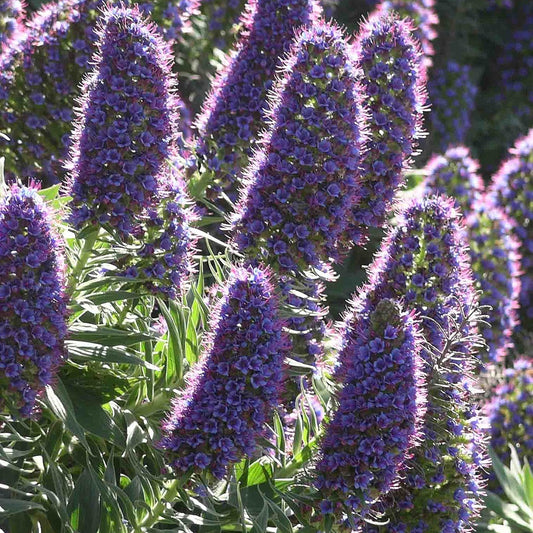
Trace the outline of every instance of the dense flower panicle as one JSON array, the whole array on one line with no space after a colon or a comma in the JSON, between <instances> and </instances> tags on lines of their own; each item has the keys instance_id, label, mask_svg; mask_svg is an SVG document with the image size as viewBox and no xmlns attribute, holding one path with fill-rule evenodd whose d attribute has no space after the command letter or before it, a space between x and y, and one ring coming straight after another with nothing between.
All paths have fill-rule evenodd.
<instances>
[{"instance_id":1,"label":"dense flower panicle","mask_svg":"<svg viewBox=\"0 0 533 533\"><path fill-rule=\"evenodd\" d=\"M424 194L438 194L450 196L464 215L469 214L473 209L475 203L480 201L485 189L482 178L478 173L480 164L472 158L468 148L464 146L451 146L442 154L433 155L426 165L426 178L424 182Z\"/></svg>"},{"instance_id":2,"label":"dense flower panicle","mask_svg":"<svg viewBox=\"0 0 533 533\"><path fill-rule=\"evenodd\" d=\"M0 58L0 130L8 137L9 141L0 136L0 149L6 157L7 176L20 176L37 177L49 183L57 183L64 175L64 161L68 155L73 116L72 110L79 92L79 86L85 74L91 69L90 60L96 48L96 24L106 4L105 0L61 0L45 5L28 21L25 29ZM160 3L168 4L168 0L156 0L153 5L156 12Z\"/></svg>"},{"instance_id":3,"label":"dense flower panicle","mask_svg":"<svg viewBox=\"0 0 533 533\"><path fill-rule=\"evenodd\" d=\"M226 467L252 454L272 411L278 405L284 357L287 350L287 343L278 314L278 303L268 271L261 268L241 268L234 269L214 315L208 349L204 358L191 373L189 384L183 394L175 400L172 411L163 426L165 435L159 445L168 452L173 467L180 473L210 471L220 479L225 473Z\"/></svg>"},{"instance_id":4,"label":"dense flower panicle","mask_svg":"<svg viewBox=\"0 0 533 533\"><path fill-rule=\"evenodd\" d=\"M510 151L510 156L502 165L493 178L490 190L491 201L502 208L508 216L516 221L515 233L521 243L522 263L523 274L520 300L521 312L528 318L533 318L533 128L526 136L518 140Z\"/></svg>"},{"instance_id":5,"label":"dense flower panicle","mask_svg":"<svg viewBox=\"0 0 533 533\"><path fill-rule=\"evenodd\" d=\"M473 372L477 364L474 358L477 327L475 319L468 319L476 306L473 277L468 260L464 225L451 200L437 196L414 201L405 208L389 233L369 273L369 281L354 304L354 314L366 313L383 298L402 300L407 310L419 312L424 338L430 344L421 351L428 382L428 401L421 447L415 448L413 458L408 461L409 470L399 489L377 504L375 510L390 520L390 530L408 533L441 531L460 532L471 527L479 511L483 485L480 476L480 468L484 466L485 457L480 417L475 407ZM364 531L373 531L372 527L366 525ZM453 351L448 347L453 339Z\"/></svg>"},{"instance_id":6,"label":"dense flower panicle","mask_svg":"<svg viewBox=\"0 0 533 533\"><path fill-rule=\"evenodd\" d=\"M470 117L475 105L475 99L479 88L472 81L471 67L467 65L461 65L451 60L443 67L431 74L428 85L429 101L431 105L431 140L436 150L445 150L449 145L465 142L471 123Z\"/></svg>"},{"instance_id":7,"label":"dense flower panicle","mask_svg":"<svg viewBox=\"0 0 533 533\"><path fill-rule=\"evenodd\" d=\"M418 46L411 37L411 27L408 22L400 20L390 13L380 13L364 24L356 42L355 49L357 66L361 69L362 105L365 112L368 131L368 139L362 161L361 184L362 182L361 199L354 205L352 217L354 226L382 226L396 192L403 183L402 171L407 167L421 131L422 112L425 101L425 79L421 72L421 56Z\"/></svg>"},{"instance_id":8,"label":"dense flower panicle","mask_svg":"<svg viewBox=\"0 0 533 533\"><path fill-rule=\"evenodd\" d=\"M296 29L307 24L315 24L321 11L317 0L249 0L241 20L243 26L238 43L227 59L227 64L215 79L197 124L199 135L197 150L201 171L211 174L215 191L220 187L235 200L236 181L247 164L257 141L258 134L264 126L264 116L268 106L267 95L284 56L289 49Z\"/></svg>"},{"instance_id":9,"label":"dense flower panicle","mask_svg":"<svg viewBox=\"0 0 533 533\"><path fill-rule=\"evenodd\" d=\"M339 240L347 225L347 216L358 195L358 173L360 157L360 133L358 125L360 114L357 98L358 89L355 70L350 58L349 48L341 31L329 23L320 22L300 33L290 55L284 63L283 77L274 95L271 111L272 124L259 151L247 171L247 186L242 192L233 222L236 246L247 256L256 257L284 273L305 271L311 267L327 270L326 264L339 257Z\"/></svg>"},{"instance_id":10,"label":"dense flower panicle","mask_svg":"<svg viewBox=\"0 0 533 533\"><path fill-rule=\"evenodd\" d=\"M66 357L64 342L66 334L66 305L64 267L61 242L53 229L52 215L34 188L21 187L13 185L0 205L0 359L1 405L26 417L36 414L36 399L53 381L57 370Z\"/></svg>"},{"instance_id":11,"label":"dense flower panicle","mask_svg":"<svg viewBox=\"0 0 533 533\"><path fill-rule=\"evenodd\" d=\"M436 26L438 25L439 19L435 9L435 0L383 0L376 8L376 12L389 13L393 11L403 18L407 18L413 21L415 25L415 36L420 43L422 49L424 70L429 69L433 65L432 57L434 53L432 42L437 36Z\"/></svg>"},{"instance_id":12,"label":"dense flower panicle","mask_svg":"<svg viewBox=\"0 0 533 533\"><path fill-rule=\"evenodd\" d=\"M191 224L196 218L196 214L186 193L186 186L177 168L171 168L165 176L165 183L157 191L157 206L148 209L143 224L143 234L134 253L129 249L118 262L119 273L124 277L141 282L146 289L155 294L160 294L175 300L187 285L194 269L192 259L194 247L196 241L191 230Z\"/></svg>"},{"instance_id":13,"label":"dense flower panicle","mask_svg":"<svg viewBox=\"0 0 533 533\"><path fill-rule=\"evenodd\" d=\"M490 306L492 309L486 311L488 325L481 324L480 331L487 344L487 351L480 352L484 363L503 362L508 352L513 346L512 336L519 323L518 312L521 283L520 278L521 272L519 248L520 244L514 234L515 224L502 210L483 199L474 205L474 210L466 219L470 245L470 255L475 279L481 292L480 301L481 306Z\"/></svg>"},{"instance_id":14,"label":"dense flower panicle","mask_svg":"<svg viewBox=\"0 0 533 533\"><path fill-rule=\"evenodd\" d=\"M25 14L25 5L23 1L19 0L0 0L0 53L12 39L16 38L18 33L22 31L23 21Z\"/></svg>"},{"instance_id":15,"label":"dense flower panicle","mask_svg":"<svg viewBox=\"0 0 533 533\"><path fill-rule=\"evenodd\" d=\"M487 406L487 411L490 424L490 444L498 456L505 464L509 464L510 458L509 443L515 447L521 459L528 458L533 469L533 404L531 400L533 396L533 360L526 358L521 358L515 361L513 368L506 371L505 381L497 387Z\"/></svg>"},{"instance_id":16,"label":"dense flower panicle","mask_svg":"<svg viewBox=\"0 0 533 533\"><path fill-rule=\"evenodd\" d=\"M336 377L343 385L338 397L339 407L326 427L318 464L315 485L324 499L320 505L321 509L334 509L339 517L343 511L354 513L364 512L378 497L397 487L401 473L413 447L418 444L425 411L425 391L420 358L422 338L413 314L404 312L399 303L384 298L368 316L362 317L349 314L344 326L343 345Z\"/></svg>"},{"instance_id":17,"label":"dense flower panicle","mask_svg":"<svg viewBox=\"0 0 533 533\"><path fill-rule=\"evenodd\" d=\"M70 172L71 221L76 228L105 225L117 231L122 239L141 232L141 222L146 210L157 206L157 194L162 188L169 172L168 161L173 155L178 137L176 108L175 81L170 71L170 52L152 28L142 19L138 10L125 8L112 8L104 14L95 68L84 84L82 104L77 120L68 168Z\"/></svg>"},{"instance_id":18,"label":"dense flower panicle","mask_svg":"<svg viewBox=\"0 0 533 533\"><path fill-rule=\"evenodd\" d=\"M483 364L501 362L512 345L512 334L518 323L517 309L520 286L520 265L519 244L514 235L514 223L501 209L492 205L484 192L484 184L478 173L479 163L470 157L469 150L464 146L450 147L444 155L434 155L426 166L427 176L424 185L425 194L448 194L455 201L455 205L465 214L470 257L477 288L481 290L480 305L492 307L484 310L489 325L481 324L481 333L487 344L487 350L480 353Z\"/></svg>"}]
</instances>

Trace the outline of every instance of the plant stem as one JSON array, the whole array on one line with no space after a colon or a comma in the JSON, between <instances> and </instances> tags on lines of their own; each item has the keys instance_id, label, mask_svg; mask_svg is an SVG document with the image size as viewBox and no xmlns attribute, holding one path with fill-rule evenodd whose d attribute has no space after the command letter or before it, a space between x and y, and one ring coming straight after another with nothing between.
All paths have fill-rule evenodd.
<instances>
[{"instance_id":1,"label":"plant stem","mask_svg":"<svg viewBox=\"0 0 533 533\"><path fill-rule=\"evenodd\" d=\"M173 481L166 490L164 496L154 507L135 529L133 533L141 533L146 531L157 523L161 515L165 510L168 503L173 501L177 494L180 484L180 479L178 478Z\"/></svg>"},{"instance_id":2,"label":"plant stem","mask_svg":"<svg viewBox=\"0 0 533 533\"><path fill-rule=\"evenodd\" d=\"M96 229L86 237L77 262L74 268L71 273L71 283L76 283L80 274L85 267L90 257L95 243L97 239L100 231Z\"/></svg>"}]
</instances>

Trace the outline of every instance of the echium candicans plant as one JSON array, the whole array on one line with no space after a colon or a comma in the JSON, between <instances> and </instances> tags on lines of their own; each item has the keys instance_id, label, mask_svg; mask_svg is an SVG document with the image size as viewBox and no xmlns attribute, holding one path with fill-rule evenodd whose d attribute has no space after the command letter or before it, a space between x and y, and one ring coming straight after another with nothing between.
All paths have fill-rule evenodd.
<instances>
[{"instance_id":1,"label":"echium candicans plant","mask_svg":"<svg viewBox=\"0 0 533 533\"><path fill-rule=\"evenodd\" d=\"M13 184L0 203L0 381L1 385L0 406L9 410L11 414L29 417L37 415L37 400L42 394L46 386L53 384L58 368L67 357L64 342L66 336L67 302L65 290L63 244L54 228L54 215L38 194L36 187L32 184L28 188Z\"/></svg>"},{"instance_id":2,"label":"echium candicans plant","mask_svg":"<svg viewBox=\"0 0 533 533\"><path fill-rule=\"evenodd\" d=\"M515 144L509 151L509 157L502 164L498 171L493 177L489 193L493 203L503 209L509 217L516 221L515 233L521 243L522 263L522 271L520 301L522 317L529 319L533 318L533 195L533 128L526 136L517 140ZM524 326L528 327L526 322Z\"/></svg>"},{"instance_id":3,"label":"echium candicans plant","mask_svg":"<svg viewBox=\"0 0 533 533\"><path fill-rule=\"evenodd\" d=\"M377 257L369 271L369 279L354 307L354 313L363 313L368 306L375 305L384 298L401 299L407 310L419 313L425 342L422 352L423 368L427 381L427 410L422 431L421 445L414 449L413 457L407 463L407 472L398 489L376 503L373 511L389 521L390 531L418 532L423 531L462 531L471 527L480 509L483 490L480 472L485 460L481 422L476 406L475 383L472 376L477 364L475 353L480 339L477 333L479 316L472 274L468 259L465 232L461 217L450 199L436 196L414 200L406 206L391 228ZM374 526L367 525L364 531L374 531Z\"/></svg>"},{"instance_id":4,"label":"echium candicans plant","mask_svg":"<svg viewBox=\"0 0 533 533\"><path fill-rule=\"evenodd\" d=\"M431 133L430 140L434 149L441 151L446 150L449 145L464 143L470 128L472 112L475 106L475 99L479 88L473 83L470 65L462 65L454 61L449 62L430 74L428 85L429 101L431 105L430 124Z\"/></svg>"},{"instance_id":5,"label":"echium candicans plant","mask_svg":"<svg viewBox=\"0 0 533 533\"><path fill-rule=\"evenodd\" d=\"M370 226L382 226L397 189L403 184L403 172L409 164L422 129L422 115L426 98L425 87L425 77L421 69L422 58L419 47L412 36L411 24L384 10L376 13L363 26L357 38L354 48L357 66L360 70L361 98L367 129L367 138L362 160L360 199L353 206L351 231Z\"/></svg>"},{"instance_id":6,"label":"echium candicans plant","mask_svg":"<svg viewBox=\"0 0 533 533\"><path fill-rule=\"evenodd\" d=\"M506 370L503 382L495 389L487 405L487 413L490 425L490 444L502 462L508 464L510 460L510 453L509 444L513 445L521 459L528 458L533 469L533 406L531 402L533 395L533 361L529 358L519 358L514 363L513 367Z\"/></svg>"},{"instance_id":7,"label":"echium candicans plant","mask_svg":"<svg viewBox=\"0 0 533 533\"><path fill-rule=\"evenodd\" d=\"M405 312L397 301L383 298L374 308L365 309L363 316L349 311L343 324L343 340L335 377L341 387L338 396L338 407L325 427L315 471L316 478L314 484L320 493L319 511L316 517L324 525L332 518L348 527L354 528L359 525L376 499L397 487L413 447L419 444L425 411L426 396L421 358L422 338L419 326L413 312Z\"/></svg>"},{"instance_id":8,"label":"echium candicans plant","mask_svg":"<svg viewBox=\"0 0 533 533\"><path fill-rule=\"evenodd\" d=\"M0 53L8 44L22 30L23 24L23 19L25 15L25 5L23 1L19 0L0 0Z\"/></svg>"},{"instance_id":9,"label":"echium candicans plant","mask_svg":"<svg viewBox=\"0 0 533 533\"><path fill-rule=\"evenodd\" d=\"M73 110L82 79L91 68L90 61L96 47L96 24L106 4L105 0L61 0L44 6L28 21L24 30L0 58L0 130L6 137L0 136L0 148L6 157L6 173L7 177L22 176L36 177L48 183L56 183L64 177L63 163L68 154ZM154 10L161 3L167 5L167 0L156 0Z\"/></svg>"},{"instance_id":10,"label":"echium candicans plant","mask_svg":"<svg viewBox=\"0 0 533 533\"><path fill-rule=\"evenodd\" d=\"M203 358L189 374L186 389L177 396L163 427L164 436L159 445L167 452L172 467L182 476L190 472L209 472L218 478L223 477L229 466L254 453L260 437L267 435L267 424L279 401L283 367L288 345L279 314L279 301L275 291L271 272L263 267L236 267L232 271L221 298L212 315L211 327Z\"/></svg>"},{"instance_id":11,"label":"echium candicans plant","mask_svg":"<svg viewBox=\"0 0 533 533\"><path fill-rule=\"evenodd\" d=\"M350 57L350 51L342 32L330 23L320 22L300 32L288 57L283 64L282 77L272 97L272 103L269 113L271 125L246 172L246 185L242 191L233 220L234 240L237 248L246 256L264 261L282 274L297 275L311 269L328 274L331 262L340 257L339 241L347 225L347 216L359 193L359 170L361 139L359 124L360 112L355 69Z\"/></svg>"},{"instance_id":12,"label":"echium candicans plant","mask_svg":"<svg viewBox=\"0 0 533 533\"><path fill-rule=\"evenodd\" d=\"M423 65L426 72L432 66L433 62L434 48L432 42L437 36L437 32L436 28L439 23L439 19L435 9L435 0L383 0L377 6L371 17L377 12L387 12L385 13L395 12L402 18L407 18L414 22L415 30L415 36L420 44L423 56Z\"/></svg>"},{"instance_id":13,"label":"echium candicans plant","mask_svg":"<svg viewBox=\"0 0 533 533\"><path fill-rule=\"evenodd\" d=\"M265 113L268 107L267 96L284 55L288 52L296 30L307 24L314 25L320 14L320 7L317 0L249 0L241 20L243 27L235 47L228 56L226 65L213 82L211 91L205 102L197 123L199 134L197 147L198 165L204 183L214 186L213 195L220 189L231 196L231 200L235 201L239 178L255 148L258 134L265 127Z\"/></svg>"},{"instance_id":14,"label":"echium candicans plant","mask_svg":"<svg viewBox=\"0 0 533 533\"><path fill-rule=\"evenodd\" d=\"M480 304L486 307L486 323L479 325L482 335L486 342L486 348L479 352L484 364L502 362L512 345L512 335L519 322L517 312L520 287L520 267L519 244L514 234L514 222L499 208L493 205L485 194L483 181L478 173L479 163L472 158L467 147L461 146L452 146L443 155L434 155L425 167L426 175L424 185L426 194L446 194L453 198L456 205L466 217L466 226L469 242L469 252L477 288L481 290Z\"/></svg>"},{"instance_id":15,"label":"echium candicans plant","mask_svg":"<svg viewBox=\"0 0 533 533\"><path fill-rule=\"evenodd\" d=\"M142 279L151 290L174 295L174 289L179 289L190 268L189 250L191 242L189 223L193 215L187 204L184 183L173 165L179 140L177 106L176 81L171 72L170 51L153 27L142 18L137 8L109 8L103 16L94 68L82 88L81 106L76 122L69 164L70 221L77 230L90 229L95 237L102 226L120 242L136 247L135 252L127 252L118 265L126 268L121 273L129 278Z\"/></svg>"}]
</instances>

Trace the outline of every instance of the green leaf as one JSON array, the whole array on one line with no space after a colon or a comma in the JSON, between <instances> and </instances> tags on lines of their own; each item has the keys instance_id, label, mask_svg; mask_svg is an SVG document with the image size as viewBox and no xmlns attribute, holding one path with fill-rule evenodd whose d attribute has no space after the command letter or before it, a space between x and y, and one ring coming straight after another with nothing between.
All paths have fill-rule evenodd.
<instances>
[{"instance_id":1,"label":"green leaf","mask_svg":"<svg viewBox=\"0 0 533 533\"><path fill-rule=\"evenodd\" d=\"M85 432L83 428L79 423L76 417L75 411L68 393L61 380L58 378L54 388L50 386L46 386L46 393L49 406L53 413L64 423L66 428L74 435L78 438L87 451L91 453L88 443L85 436Z\"/></svg>"},{"instance_id":2,"label":"green leaf","mask_svg":"<svg viewBox=\"0 0 533 533\"><path fill-rule=\"evenodd\" d=\"M123 349L106 346L87 342L67 340L66 344L70 357L74 360L81 362L93 361L105 363L113 363L135 365L158 371L160 368L129 352Z\"/></svg>"},{"instance_id":3,"label":"green leaf","mask_svg":"<svg viewBox=\"0 0 533 533\"><path fill-rule=\"evenodd\" d=\"M73 528L80 533L97 533L100 520L100 496L98 488L88 470L84 469L77 481L68 503L68 509L70 517L70 522Z\"/></svg>"},{"instance_id":4,"label":"green leaf","mask_svg":"<svg viewBox=\"0 0 533 533\"><path fill-rule=\"evenodd\" d=\"M43 506L35 502L26 500L12 499L4 498L0 498L0 517L6 517L15 514L29 511L38 509L43 511L45 510Z\"/></svg>"},{"instance_id":5,"label":"green leaf","mask_svg":"<svg viewBox=\"0 0 533 533\"><path fill-rule=\"evenodd\" d=\"M485 499L485 502L488 508L509 523L512 527L517 529L520 532L532 533L533 529L518 513L518 508L516 505L505 502L492 492L488 492Z\"/></svg>"},{"instance_id":6,"label":"green leaf","mask_svg":"<svg viewBox=\"0 0 533 533\"><path fill-rule=\"evenodd\" d=\"M83 326L78 324L74 325L69 328L69 340L97 344L110 347L119 346L128 346L142 342L156 340L154 337L147 335L143 333L127 331L109 327L99 326L84 323Z\"/></svg>"}]
</instances>

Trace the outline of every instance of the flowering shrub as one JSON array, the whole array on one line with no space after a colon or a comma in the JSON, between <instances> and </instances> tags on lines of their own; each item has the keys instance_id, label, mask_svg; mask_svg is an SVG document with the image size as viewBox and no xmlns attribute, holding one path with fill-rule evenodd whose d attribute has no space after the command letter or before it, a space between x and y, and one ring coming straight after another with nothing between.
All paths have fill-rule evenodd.
<instances>
[{"instance_id":1,"label":"flowering shrub","mask_svg":"<svg viewBox=\"0 0 533 533\"><path fill-rule=\"evenodd\" d=\"M362 104L368 129L368 138L362 160L361 183L361 197L352 208L353 227L349 230L357 232L353 239L356 243L358 239L357 231L362 233L361 226L382 226L395 193L403 183L402 171L407 167L413 154L417 139L421 134L421 123L423 107L425 102L425 80L421 70L421 54L411 35L412 31L410 24L397 18L384 9L375 14L362 28L355 45L357 67L362 71L361 85L363 92Z\"/></svg>"},{"instance_id":2,"label":"flowering shrub","mask_svg":"<svg viewBox=\"0 0 533 533\"><path fill-rule=\"evenodd\" d=\"M434 148L440 151L445 149L452 144L464 143L470 127L471 115L473 109L478 88L473 82L471 69L470 65L461 65L454 61L451 61L431 74L428 86L429 100L432 107L431 120L431 127L432 137L435 141Z\"/></svg>"},{"instance_id":3,"label":"flowering shrub","mask_svg":"<svg viewBox=\"0 0 533 533\"><path fill-rule=\"evenodd\" d=\"M402 471L414 445L418 443L425 410L425 392L420 366L421 334L412 314L406 313L394 300L382 299L368 316L347 316L340 355L340 365L335 374L342 386L339 396L339 406L331 421L326 427L320 453L315 484L324 500L319 505L324 515L335 514L364 512L376 498L397 487ZM355 526L353 518L347 518L347 525Z\"/></svg>"},{"instance_id":4,"label":"flowering shrub","mask_svg":"<svg viewBox=\"0 0 533 533\"><path fill-rule=\"evenodd\" d=\"M510 453L509 444L513 445L516 449L520 458L529 460L533 468L533 461L531 455L533 448L533 410L530 399L533 393L533 365L531 360L526 358L519 358L514 363L514 367L506 370L505 381L498 386L487 406L487 411L490 423L490 444L502 462L506 464L510 461Z\"/></svg>"},{"instance_id":5,"label":"flowering shrub","mask_svg":"<svg viewBox=\"0 0 533 533\"><path fill-rule=\"evenodd\" d=\"M243 29L236 47L229 57L226 67L217 76L198 120L197 127L200 135L197 147L200 168L215 185L230 193L233 201L238 184L237 180L246 166L255 146L255 140L262 127L267 105L267 95L284 54L288 51L296 29L308 23L316 23L320 10L317 0L270 0L261 2L250 0L242 20Z\"/></svg>"},{"instance_id":6,"label":"flowering shrub","mask_svg":"<svg viewBox=\"0 0 533 533\"><path fill-rule=\"evenodd\" d=\"M13 185L0 205L0 340L0 373L2 385L1 406L26 417L35 416L37 409L36 399L43 393L45 386L52 384L58 369L66 357L64 342L66 334L66 302L62 242L55 232L51 214L35 188Z\"/></svg>"},{"instance_id":7,"label":"flowering shrub","mask_svg":"<svg viewBox=\"0 0 533 533\"><path fill-rule=\"evenodd\" d=\"M209 470L215 477L222 478L228 465L238 462L243 455L252 456L258 439L264 432L269 413L278 404L282 375L282 365L286 349L286 343L278 316L278 306L268 272L259 268L238 268L233 272L212 321L212 335L206 357L191 374L186 391L175 402L171 413L164 424L165 436L159 445L169 452L173 467L182 475L192 470L197 471Z\"/></svg>"},{"instance_id":8,"label":"flowering shrub","mask_svg":"<svg viewBox=\"0 0 533 533\"><path fill-rule=\"evenodd\" d=\"M533 192L532 188L533 166L533 130L531 130L526 137L519 139L510 151L510 156L501 166L493 178L490 191L493 202L504 210L508 216L516 221L515 232L520 242L523 257L522 264L523 273L520 303L523 315L529 319L533 316L533 302L531 298L531 289L533 285L533 260L530 254L533 249L533 229L530 223L533 211Z\"/></svg>"}]
</instances>

